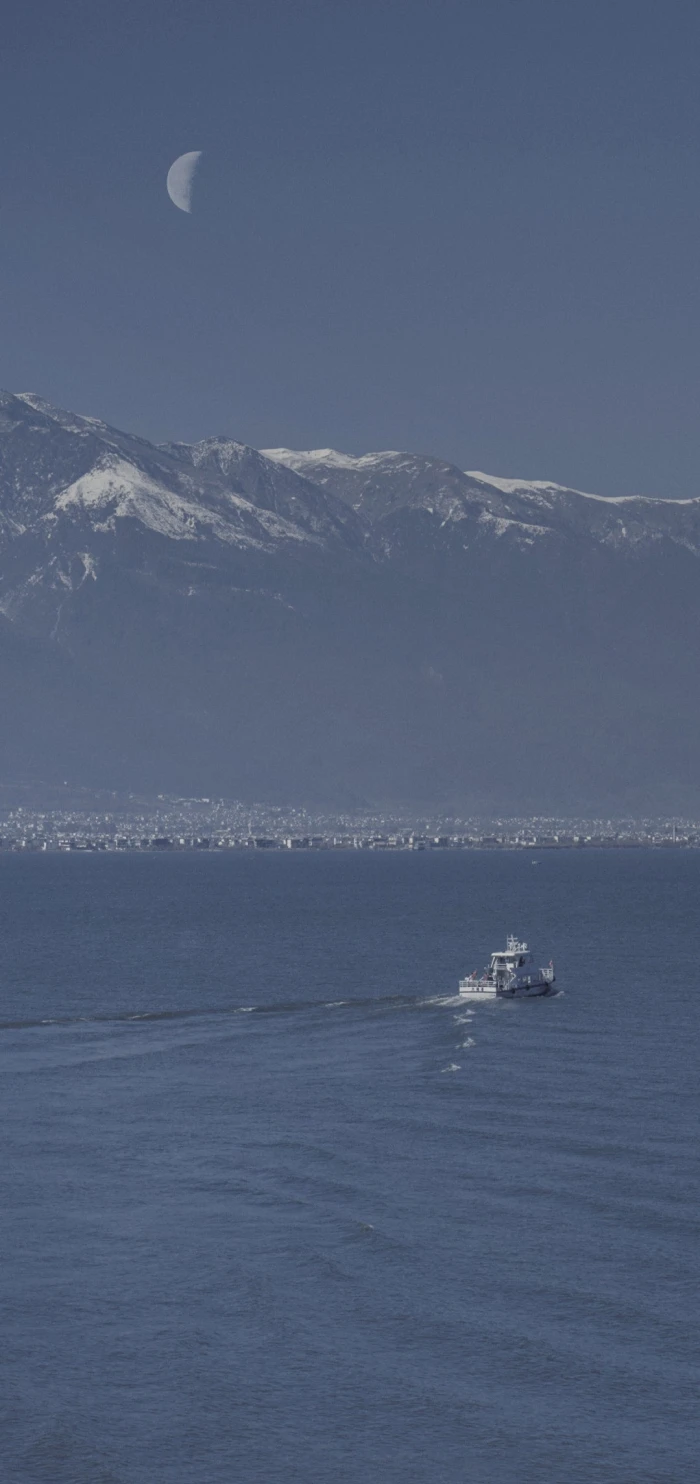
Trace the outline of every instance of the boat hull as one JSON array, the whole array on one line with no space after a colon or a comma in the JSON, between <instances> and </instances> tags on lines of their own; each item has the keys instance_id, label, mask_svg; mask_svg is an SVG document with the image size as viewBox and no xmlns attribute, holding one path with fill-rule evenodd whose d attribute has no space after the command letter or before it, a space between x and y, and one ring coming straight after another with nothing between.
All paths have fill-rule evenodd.
<instances>
[{"instance_id":1,"label":"boat hull","mask_svg":"<svg viewBox=\"0 0 700 1484\"><path fill-rule=\"evenodd\" d=\"M541 997L552 995L556 992L553 980L543 980L538 982L512 988L497 988L494 984L464 981L460 982L459 991L461 997L484 999L505 998L503 999Z\"/></svg>"},{"instance_id":2,"label":"boat hull","mask_svg":"<svg viewBox=\"0 0 700 1484\"><path fill-rule=\"evenodd\" d=\"M520 987L513 990L507 990L500 992L501 996L506 998L531 997L541 997L550 995L555 992L553 981L544 981L525 987Z\"/></svg>"}]
</instances>

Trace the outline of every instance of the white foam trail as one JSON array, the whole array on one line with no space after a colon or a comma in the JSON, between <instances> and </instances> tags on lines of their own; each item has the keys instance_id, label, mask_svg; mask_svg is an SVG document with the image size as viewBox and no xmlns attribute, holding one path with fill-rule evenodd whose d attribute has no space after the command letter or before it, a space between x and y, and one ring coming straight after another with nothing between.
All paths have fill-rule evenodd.
<instances>
[{"instance_id":1,"label":"white foam trail","mask_svg":"<svg viewBox=\"0 0 700 1484\"><path fill-rule=\"evenodd\" d=\"M476 1043L473 1038L468 1038L458 1045L457 1049L465 1049L473 1047Z\"/></svg>"},{"instance_id":2,"label":"white foam trail","mask_svg":"<svg viewBox=\"0 0 700 1484\"><path fill-rule=\"evenodd\" d=\"M440 1070L443 1073L453 1073L461 1069L459 1065L454 1063L450 1063L450 1064Z\"/></svg>"}]
</instances>

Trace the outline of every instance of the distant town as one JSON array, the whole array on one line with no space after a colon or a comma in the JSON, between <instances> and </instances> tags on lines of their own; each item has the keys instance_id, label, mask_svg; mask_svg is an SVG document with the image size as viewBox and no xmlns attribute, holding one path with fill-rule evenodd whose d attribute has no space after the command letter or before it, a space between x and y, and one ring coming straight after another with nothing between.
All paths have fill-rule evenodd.
<instances>
[{"instance_id":1,"label":"distant town","mask_svg":"<svg viewBox=\"0 0 700 1484\"><path fill-rule=\"evenodd\" d=\"M397 812L386 815L367 810L322 813L300 808L207 798L179 798L160 796L155 801L109 796L71 799L42 806L18 801L16 788L0 804L0 852L155 852L271 850L542 850L595 848L700 848L700 821L680 818L668 819L559 818L547 817L461 818L439 814L418 818Z\"/></svg>"}]
</instances>

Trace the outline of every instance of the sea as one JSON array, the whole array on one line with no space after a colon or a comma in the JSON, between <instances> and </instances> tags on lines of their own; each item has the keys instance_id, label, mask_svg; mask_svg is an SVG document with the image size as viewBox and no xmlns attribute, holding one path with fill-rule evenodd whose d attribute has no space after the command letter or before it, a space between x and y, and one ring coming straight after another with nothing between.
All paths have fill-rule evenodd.
<instances>
[{"instance_id":1,"label":"sea","mask_svg":"<svg viewBox=\"0 0 700 1484\"><path fill-rule=\"evenodd\" d=\"M700 850L293 852L0 856L0 1301L0 1478L4 1484L683 1484L700 1478L697 1311L699 1254ZM558 994L550 999L473 1004L456 998L458 977L481 967L511 932L529 939L541 963L555 958Z\"/></svg>"}]
</instances>

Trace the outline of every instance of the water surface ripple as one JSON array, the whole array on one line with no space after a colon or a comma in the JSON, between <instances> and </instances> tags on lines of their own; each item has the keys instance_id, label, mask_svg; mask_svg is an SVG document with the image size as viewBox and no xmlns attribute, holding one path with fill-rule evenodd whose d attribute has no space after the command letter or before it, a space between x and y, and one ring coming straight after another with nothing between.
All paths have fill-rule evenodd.
<instances>
[{"instance_id":1,"label":"water surface ripple","mask_svg":"<svg viewBox=\"0 0 700 1484\"><path fill-rule=\"evenodd\" d=\"M698 1351L691 1321L697 1300L699 1048L697 945L700 852L544 852L537 872L527 856L474 854L0 858L0 1043L3 1145L0 1199L3 1324L1 1474L11 1484L483 1484L679 1484L698 1476ZM509 930L531 936L546 960L555 955L561 993L548 1001L467 1005L454 997L458 976L480 966Z\"/></svg>"}]
</instances>

